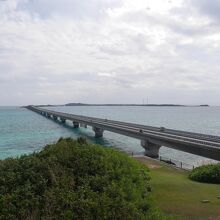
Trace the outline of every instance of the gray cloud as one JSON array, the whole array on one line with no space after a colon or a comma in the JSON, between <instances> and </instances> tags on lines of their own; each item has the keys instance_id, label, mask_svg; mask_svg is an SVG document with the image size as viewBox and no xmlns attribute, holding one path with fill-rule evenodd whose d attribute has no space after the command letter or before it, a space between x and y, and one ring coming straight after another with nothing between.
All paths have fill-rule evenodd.
<instances>
[{"instance_id":1,"label":"gray cloud","mask_svg":"<svg viewBox=\"0 0 220 220\"><path fill-rule=\"evenodd\" d=\"M203 15L208 16L215 19L219 22L220 20L220 13L219 15L220 7L220 2L219 0L215 0L209 1L211 0L191 0L193 1L189 1L188 4L191 4L203 14Z\"/></svg>"}]
</instances>

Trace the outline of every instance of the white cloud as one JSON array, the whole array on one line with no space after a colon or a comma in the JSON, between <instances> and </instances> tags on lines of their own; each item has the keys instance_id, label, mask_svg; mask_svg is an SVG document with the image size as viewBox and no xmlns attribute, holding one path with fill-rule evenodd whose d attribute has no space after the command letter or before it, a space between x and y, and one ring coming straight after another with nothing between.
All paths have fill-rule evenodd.
<instances>
[{"instance_id":1,"label":"white cloud","mask_svg":"<svg viewBox=\"0 0 220 220\"><path fill-rule=\"evenodd\" d=\"M220 92L218 86L220 82L219 71L219 53L220 31L215 18L209 13L211 9L204 13L204 0L200 3L195 0L191 4L190 1L142 0L133 1L129 0L114 1L98 0L93 1L85 0L55 0L39 1L31 0L8 0L0 2L0 91L2 95L0 101L3 105L14 104L43 103L88 102L98 103L103 102L109 102L140 103L144 96L151 96L151 102L160 103L187 103L191 104L202 103L219 104L218 99Z\"/></svg>"}]
</instances>

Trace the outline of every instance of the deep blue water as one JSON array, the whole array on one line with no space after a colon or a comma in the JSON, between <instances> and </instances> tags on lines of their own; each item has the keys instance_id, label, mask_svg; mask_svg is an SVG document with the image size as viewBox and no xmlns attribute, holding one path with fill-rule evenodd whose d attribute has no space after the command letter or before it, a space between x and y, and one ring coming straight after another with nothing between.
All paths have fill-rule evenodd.
<instances>
[{"instance_id":1,"label":"deep blue water","mask_svg":"<svg viewBox=\"0 0 220 220\"><path fill-rule=\"evenodd\" d=\"M73 129L70 122L64 125L60 123L55 122L23 108L15 107L0 107L0 159L17 156L39 150L47 144L56 142L61 137L71 137L76 138L82 136L87 137L91 142L101 144L106 147L113 146L127 152L133 152L136 154L143 154L144 150L140 145L139 141L131 138L105 131L103 139L95 139L93 131L88 127L86 130L85 128ZM101 106L78 106L76 107L55 107L49 109L65 112L89 116L93 116L123 121L139 123L148 125L159 126L175 129L191 131L216 135L220 135L220 107L133 107L115 106L111 107ZM159 150L161 155L193 164L202 163L208 160L204 158L163 147Z\"/></svg>"}]
</instances>

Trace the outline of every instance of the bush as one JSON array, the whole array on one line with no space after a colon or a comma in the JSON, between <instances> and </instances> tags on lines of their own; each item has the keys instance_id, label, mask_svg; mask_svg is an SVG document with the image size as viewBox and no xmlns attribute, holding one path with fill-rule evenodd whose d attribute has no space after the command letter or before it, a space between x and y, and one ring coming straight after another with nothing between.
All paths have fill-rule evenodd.
<instances>
[{"instance_id":1,"label":"bush","mask_svg":"<svg viewBox=\"0 0 220 220\"><path fill-rule=\"evenodd\" d=\"M199 167L196 168L189 174L189 178L196 181L200 182L213 183L220 183L220 164L213 164L211 165L206 165Z\"/></svg>"},{"instance_id":2,"label":"bush","mask_svg":"<svg viewBox=\"0 0 220 220\"><path fill-rule=\"evenodd\" d=\"M124 154L114 150L88 144L83 138L76 141L69 139L60 139L56 144L47 146L40 152L14 159L7 159L0 162L0 218L5 220L10 219L68 219L98 219L102 220L107 219L165 219L158 211L154 211L150 201L149 192L150 187L148 169Z\"/></svg>"}]
</instances>

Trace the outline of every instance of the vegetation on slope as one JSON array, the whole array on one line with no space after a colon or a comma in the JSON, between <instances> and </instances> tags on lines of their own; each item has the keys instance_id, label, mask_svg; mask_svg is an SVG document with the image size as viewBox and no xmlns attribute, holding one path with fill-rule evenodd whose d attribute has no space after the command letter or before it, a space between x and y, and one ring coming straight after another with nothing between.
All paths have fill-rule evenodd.
<instances>
[{"instance_id":1,"label":"vegetation on slope","mask_svg":"<svg viewBox=\"0 0 220 220\"><path fill-rule=\"evenodd\" d=\"M211 183L219 183L220 185L220 162L219 164L215 164L205 165L198 167L191 171L190 175L189 173L189 178L196 181L200 182Z\"/></svg>"},{"instance_id":2,"label":"vegetation on slope","mask_svg":"<svg viewBox=\"0 0 220 220\"><path fill-rule=\"evenodd\" d=\"M40 152L14 159L7 159L0 162L0 219L67 219L98 219L102 220L107 219L165 219L159 213L153 210L149 196L149 190L150 192L148 169L124 154L114 150L88 144L82 139L75 141L71 139L60 139L56 144L47 146Z\"/></svg>"}]
</instances>

